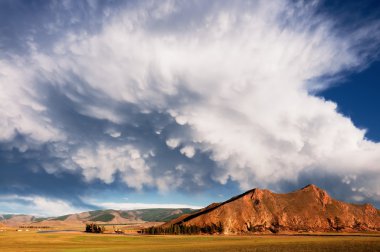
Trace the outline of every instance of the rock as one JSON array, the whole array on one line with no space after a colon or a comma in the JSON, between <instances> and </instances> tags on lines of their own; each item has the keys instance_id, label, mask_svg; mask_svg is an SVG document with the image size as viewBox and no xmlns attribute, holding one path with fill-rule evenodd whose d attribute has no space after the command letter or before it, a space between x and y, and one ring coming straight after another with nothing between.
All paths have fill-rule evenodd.
<instances>
[{"instance_id":1,"label":"rock","mask_svg":"<svg viewBox=\"0 0 380 252\"><path fill-rule=\"evenodd\" d=\"M339 231L370 231L380 230L380 211L369 204L359 205L347 203L333 199L329 196L327 192L314 185L309 185L299 190L285 194L280 194L274 193L268 190L257 189L253 189L224 202L220 203L214 203L203 209L195 213L188 215L184 215L163 225L164 227L175 224L192 225L196 225L202 227L209 225L221 223L223 224L225 234L244 233L252 233L257 232L262 233L269 232L273 233L284 232L316 232Z\"/></svg>"}]
</instances>

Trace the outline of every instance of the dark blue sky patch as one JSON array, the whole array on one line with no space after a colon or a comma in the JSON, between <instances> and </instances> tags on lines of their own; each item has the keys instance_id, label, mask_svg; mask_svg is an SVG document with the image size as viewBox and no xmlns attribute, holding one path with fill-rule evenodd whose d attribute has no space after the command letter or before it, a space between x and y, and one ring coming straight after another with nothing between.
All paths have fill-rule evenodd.
<instances>
[{"instance_id":1,"label":"dark blue sky patch","mask_svg":"<svg viewBox=\"0 0 380 252\"><path fill-rule=\"evenodd\" d=\"M380 62L376 62L367 69L358 73L354 73L347 77L341 82L337 83L332 87L318 94L328 100L332 100L338 104L338 110L346 116L352 119L356 126L367 129L366 137L369 139L377 142L380 141L380 71Z\"/></svg>"},{"instance_id":2,"label":"dark blue sky patch","mask_svg":"<svg viewBox=\"0 0 380 252\"><path fill-rule=\"evenodd\" d=\"M95 207L83 202L80 197L85 191L88 184L84 183L78 174L71 173L50 174L40 167L40 162L44 152L31 154L36 157L33 159L23 157L17 150L13 150L12 154L1 152L1 157L8 156L7 159L2 158L1 166L0 187L1 195L10 195L15 194L22 196L38 195L44 197L64 200L69 202L74 206L94 209Z\"/></svg>"}]
</instances>

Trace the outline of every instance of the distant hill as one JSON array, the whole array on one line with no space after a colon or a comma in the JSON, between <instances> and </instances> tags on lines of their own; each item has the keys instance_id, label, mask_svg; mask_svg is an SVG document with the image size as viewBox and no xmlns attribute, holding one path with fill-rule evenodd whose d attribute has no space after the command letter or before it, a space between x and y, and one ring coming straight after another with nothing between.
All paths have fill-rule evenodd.
<instances>
[{"instance_id":1,"label":"distant hill","mask_svg":"<svg viewBox=\"0 0 380 252\"><path fill-rule=\"evenodd\" d=\"M314 185L309 185L299 190L285 194L280 194L274 193L268 190L257 189L253 189L221 203L214 203L205 208L193 213L183 215L178 218L165 223L162 227L169 227L176 224L179 225L205 227L215 225L222 225L224 234L258 232L262 233L295 232L316 232L339 231L380 231L380 211L369 204L360 205L347 203L333 199L329 196L327 192Z\"/></svg>"},{"instance_id":2,"label":"distant hill","mask_svg":"<svg viewBox=\"0 0 380 252\"><path fill-rule=\"evenodd\" d=\"M184 214L188 214L194 212L195 210L187 208L175 209L158 208L156 209L122 210L98 210L60 216L43 218L30 215L6 214L0 214L0 223L9 226L31 225L38 226L60 226L79 225L90 222L113 224L143 223L146 222L166 222L176 218Z\"/></svg>"}]
</instances>

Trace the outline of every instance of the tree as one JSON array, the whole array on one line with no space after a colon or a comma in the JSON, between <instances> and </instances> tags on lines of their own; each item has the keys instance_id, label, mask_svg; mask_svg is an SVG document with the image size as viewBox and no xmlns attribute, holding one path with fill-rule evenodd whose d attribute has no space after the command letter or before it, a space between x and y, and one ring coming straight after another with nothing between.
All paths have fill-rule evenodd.
<instances>
[{"instance_id":1,"label":"tree","mask_svg":"<svg viewBox=\"0 0 380 252\"><path fill-rule=\"evenodd\" d=\"M168 227L149 227L140 231L140 233L145 234L149 234L153 235L158 234L177 234L175 235L184 234L195 234L206 233L210 234L219 233L223 233L224 230L223 225L220 221L218 224L214 224L208 225L201 227L194 225L188 225L178 224L172 225Z\"/></svg>"},{"instance_id":2,"label":"tree","mask_svg":"<svg viewBox=\"0 0 380 252\"><path fill-rule=\"evenodd\" d=\"M105 227L97 224L92 223L90 224L86 224L86 227L85 232L94 233L103 233L105 231Z\"/></svg>"}]
</instances>

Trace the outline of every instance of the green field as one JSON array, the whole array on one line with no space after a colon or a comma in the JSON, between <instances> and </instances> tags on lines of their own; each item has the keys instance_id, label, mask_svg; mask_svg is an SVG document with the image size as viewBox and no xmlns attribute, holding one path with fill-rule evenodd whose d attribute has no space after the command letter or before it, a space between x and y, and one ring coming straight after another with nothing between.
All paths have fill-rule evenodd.
<instances>
[{"instance_id":1,"label":"green field","mask_svg":"<svg viewBox=\"0 0 380 252\"><path fill-rule=\"evenodd\" d=\"M22 232L8 231L0 233L0 251L91 251L153 251L157 252L162 251L240 251L244 252L253 251L305 251L309 252L320 251L332 251L357 252L364 251L373 252L380 251L380 237L376 236L270 236L166 236L129 236L123 235L101 234L69 233L50 233Z\"/></svg>"}]
</instances>

